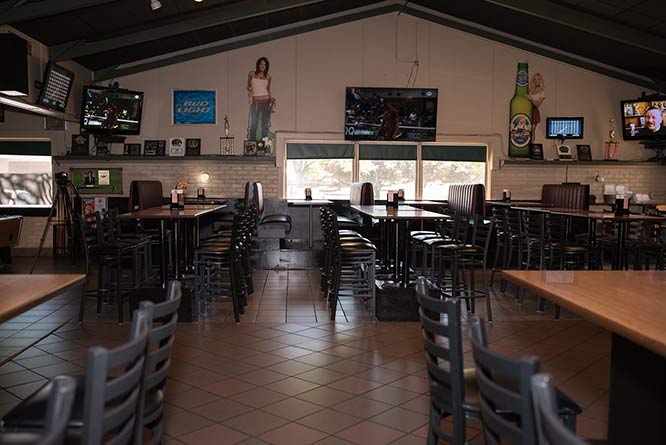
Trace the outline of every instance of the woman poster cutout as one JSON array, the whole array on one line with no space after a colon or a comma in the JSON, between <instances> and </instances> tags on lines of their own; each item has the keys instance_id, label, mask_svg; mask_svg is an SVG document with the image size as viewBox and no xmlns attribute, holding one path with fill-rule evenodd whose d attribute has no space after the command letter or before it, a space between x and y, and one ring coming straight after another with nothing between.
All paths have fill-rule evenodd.
<instances>
[{"instance_id":1,"label":"woman poster cutout","mask_svg":"<svg viewBox=\"0 0 666 445\"><path fill-rule=\"evenodd\" d=\"M251 141L266 141L273 138L269 132L271 115L275 110L275 98L272 97L271 88L272 77L269 74L269 60L265 57L260 57L256 62L255 70L249 71L247 85L249 104L248 129L247 139Z\"/></svg>"}]
</instances>

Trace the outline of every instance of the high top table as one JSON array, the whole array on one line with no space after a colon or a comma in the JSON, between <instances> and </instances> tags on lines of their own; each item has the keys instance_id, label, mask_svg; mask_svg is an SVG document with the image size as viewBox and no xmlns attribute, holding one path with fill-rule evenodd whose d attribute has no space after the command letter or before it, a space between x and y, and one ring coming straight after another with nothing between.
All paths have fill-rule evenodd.
<instances>
[{"instance_id":1,"label":"high top table","mask_svg":"<svg viewBox=\"0 0 666 445\"><path fill-rule=\"evenodd\" d=\"M382 246L387 245L389 249L395 249L394 279L403 287L409 286L410 257L409 253L410 243L410 221L440 220L448 218L449 216L406 205L401 205L398 207L388 207L379 205L369 206L352 205L351 208L369 217L380 220L384 226L392 222L395 226L396 230L395 246L391 247L391 243L384 229L382 229Z\"/></svg>"},{"instance_id":2,"label":"high top table","mask_svg":"<svg viewBox=\"0 0 666 445\"><path fill-rule=\"evenodd\" d=\"M609 445L641 444L646 445L663 444L666 439L666 272L660 271L538 271L509 270L501 272L504 278L547 298L588 320L612 332L612 342L608 428Z\"/></svg>"},{"instance_id":3,"label":"high top table","mask_svg":"<svg viewBox=\"0 0 666 445\"><path fill-rule=\"evenodd\" d=\"M309 212L308 215L308 245L310 249L313 247L314 229L314 222L313 211L314 207L330 206L334 204L331 200L312 199L308 200L304 199L287 199L288 206L301 207L308 207Z\"/></svg>"},{"instance_id":4,"label":"high top table","mask_svg":"<svg viewBox=\"0 0 666 445\"><path fill-rule=\"evenodd\" d=\"M591 245L596 246L596 225L597 221L614 222L618 224L613 269L618 270L622 268L622 260L624 253L626 237L629 223L637 221L659 223L657 222L666 221L666 215L659 216L649 215L631 214L618 216L610 212L595 211L548 207L526 207L516 206L512 208L518 210L547 213L564 216L568 218L580 218L590 220L589 232Z\"/></svg>"},{"instance_id":5,"label":"high top table","mask_svg":"<svg viewBox=\"0 0 666 445\"><path fill-rule=\"evenodd\" d=\"M185 243L185 247L184 257L186 260L185 268L187 268L187 262L194 248L198 245L199 235L199 219L203 216L223 209L228 205L224 204L206 204L202 205L187 205L182 209L176 210L172 210L169 205L160 206L121 214L120 218L126 220L134 220L138 219L147 220L160 220L161 263L161 283L164 288L167 282L166 245L166 221L173 221L174 225L174 271L176 279L181 278L180 263L180 238L186 238L186 233L181 233L183 230L182 223L191 224L193 245L188 247Z\"/></svg>"}]
</instances>

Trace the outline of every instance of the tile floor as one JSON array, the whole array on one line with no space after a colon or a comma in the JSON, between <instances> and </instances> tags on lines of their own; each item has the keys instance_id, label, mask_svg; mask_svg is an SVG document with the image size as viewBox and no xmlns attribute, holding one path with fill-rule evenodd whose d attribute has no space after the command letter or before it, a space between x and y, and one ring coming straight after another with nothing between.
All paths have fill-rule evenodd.
<instances>
[{"instance_id":1,"label":"tile floor","mask_svg":"<svg viewBox=\"0 0 666 445\"><path fill-rule=\"evenodd\" d=\"M208 317L198 324L179 324L166 394L166 431L169 444L346 444L424 444L427 433L428 387L418 323L372 323L361 304L343 299L337 322L329 322L316 271L258 271L255 276L255 291L241 324L233 324L229 303L214 303ZM553 321L551 313L535 314L535 300L530 297L522 307L515 303L511 294L494 294L493 309L497 321L487 328L492 348L509 355L536 354L542 358L542 370L552 373L558 386L585 408L578 421L578 434L601 439L606 435L610 350L610 333L566 313L561 321ZM86 349L93 344L114 345L126 338L128 326L113 323L115 311L111 307L107 318L89 312L83 325L71 321L43 341L0 368L0 415L56 374L80 372L85 365ZM470 348L466 341L466 361L471 365ZM478 425L470 425L471 436L479 433Z\"/></svg>"}]
</instances>

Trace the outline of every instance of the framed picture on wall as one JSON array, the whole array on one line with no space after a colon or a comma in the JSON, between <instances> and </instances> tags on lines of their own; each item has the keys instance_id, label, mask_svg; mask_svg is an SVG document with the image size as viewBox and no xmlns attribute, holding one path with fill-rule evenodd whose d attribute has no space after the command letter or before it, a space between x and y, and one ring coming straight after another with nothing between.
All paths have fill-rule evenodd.
<instances>
[{"instance_id":1,"label":"framed picture on wall","mask_svg":"<svg viewBox=\"0 0 666 445\"><path fill-rule=\"evenodd\" d=\"M185 139L181 138L171 138L169 141L169 156L185 156Z\"/></svg>"},{"instance_id":2,"label":"framed picture on wall","mask_svg":"<svg viewBox=\"0 0 666 445\"><path fill-rule=\"evenodd\" d=\"M187 138L186 141L186 147L185 156L197 156L201 155L201 138Z\"/></svg>"},{"instance_id":3,"label":"framed picture on wall","mask_svg":"<svg viewBox=\"0 0 666 445\"><path fill-rule=\"evenodd\" d=\"M83 168L70 168L70 175L71 181L81 194L122 194L123 190L122 185L122 168L99 168L85 167Z\"/></svg>"},{"instance_id":4,"label":"framed picture on wall","mask_svg":"<svg viewBox=\"0 0 666 445\"><path fill-rule=\"evenodd\" d=\"M543 150L543 144L530 144L529 149L529 153L530 159L537 160L542 160L544 159Z\"/></svg>"},{"instance_id":5,"label":"framed picture on wall","mask_svg":"<svg viewBox=\"0 0 666 445\"><path fill-rule=\"evenodd\" d=\"M140 156L141 154L141 144L139 143L125 143L124 146L123 154L125 155L132 156Z\"/></svg>"},{"instance_id":6,"label":"framed picture on wall","mask_svg":"<svg viewBox=\"0 0 666 445\"><path fill-rule=\"evenodd\" d=\"M592 161L591 153L591 149L590 145L580 145L580 144L576 146L577 150L578 160L581 161Z\"/></svg>"},{"instance_id":7,"label":"framed picture on wall","mask_svg":"<svg viewBox=\"0 0 666 445\"><path fill-rule=\"evenodd\" d=\"M165 156L166 140L146 140L144 143L144 156Z\"/></svg>"},{"instance_id":8,"label":"framed picture on wall","mask_svg":"<svg viewBox=\"0 0 666 445\"><path fill-rule=\"evenodd\" d=\"M216 90L172 90L172 108L173 112L172 121L172 125L187 124L216 124Z\"/></svg>"},{"instance_id":9,"label":"framed picture on wall","mask_svg":"<svg viewBox=\"0 0 666 445\"><path fill-rule=\"evenodd\" d=\"M248 140L244 140L244 150L243 154L246 156L256 156L257 154L257 141Z\"/></svg>"}]
</instances>

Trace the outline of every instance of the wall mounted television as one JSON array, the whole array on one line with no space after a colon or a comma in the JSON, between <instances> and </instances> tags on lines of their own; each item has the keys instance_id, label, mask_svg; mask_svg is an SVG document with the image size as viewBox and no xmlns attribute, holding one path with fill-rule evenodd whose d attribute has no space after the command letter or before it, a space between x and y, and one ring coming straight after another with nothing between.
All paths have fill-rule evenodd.
<instances>
[{"instance_id":1,"label":"wall mounted television","mask_svg":"<svg viewBox=\"0 0 666 445\"><path fill-rule=\"evenodd\" d=\"M649 99L644 98L632 100L621 101L623 140L642 140L647 141L666 140L666 96L658 96Z\"/></svg>"},{"instance_id":2,"label":"wall mounted television","mask_svg":"<svg viewBox=\"0 0 666 445\"><path fill-rule=\"evenodd\" d=\"M144 93L122 89L88 85L83 87L81 115L81 129L94 133L107 133L121 135L125 134L136 135L140 133L143 101Z\"/></svg>"},{"instance_id":3,"label":"wall mounted television","mask_svg":"<svg viewBox=\"0 0 666 445\"><path fill-rule=\"evenodd\" d=\"M548 117L546 120L546 139L582 139L584 134L584 117Z\"/></svg>"},{"instance_id":4,"label":"wall mounted television","mask_svg":"<svg viewBox=\"0 0 666 445\"><path fill-rule=\"evenodd\" d=\"M46 68L38 101L38 104L47 108L59 111L65 111L72 86L74 78L74 72L54 63L49 63Z\"/></svg>"},{"instance_id":5,"label":"wall mounted television","mask_svg":"<svg viewBox=\"0 0 666 445\"><path fill-rule=\"evenodd\" d=\"M345 140L436 141L437 106L438 89L429 88L392 88L346 87L345 114Z\"/></svg>"}]
</instances>

